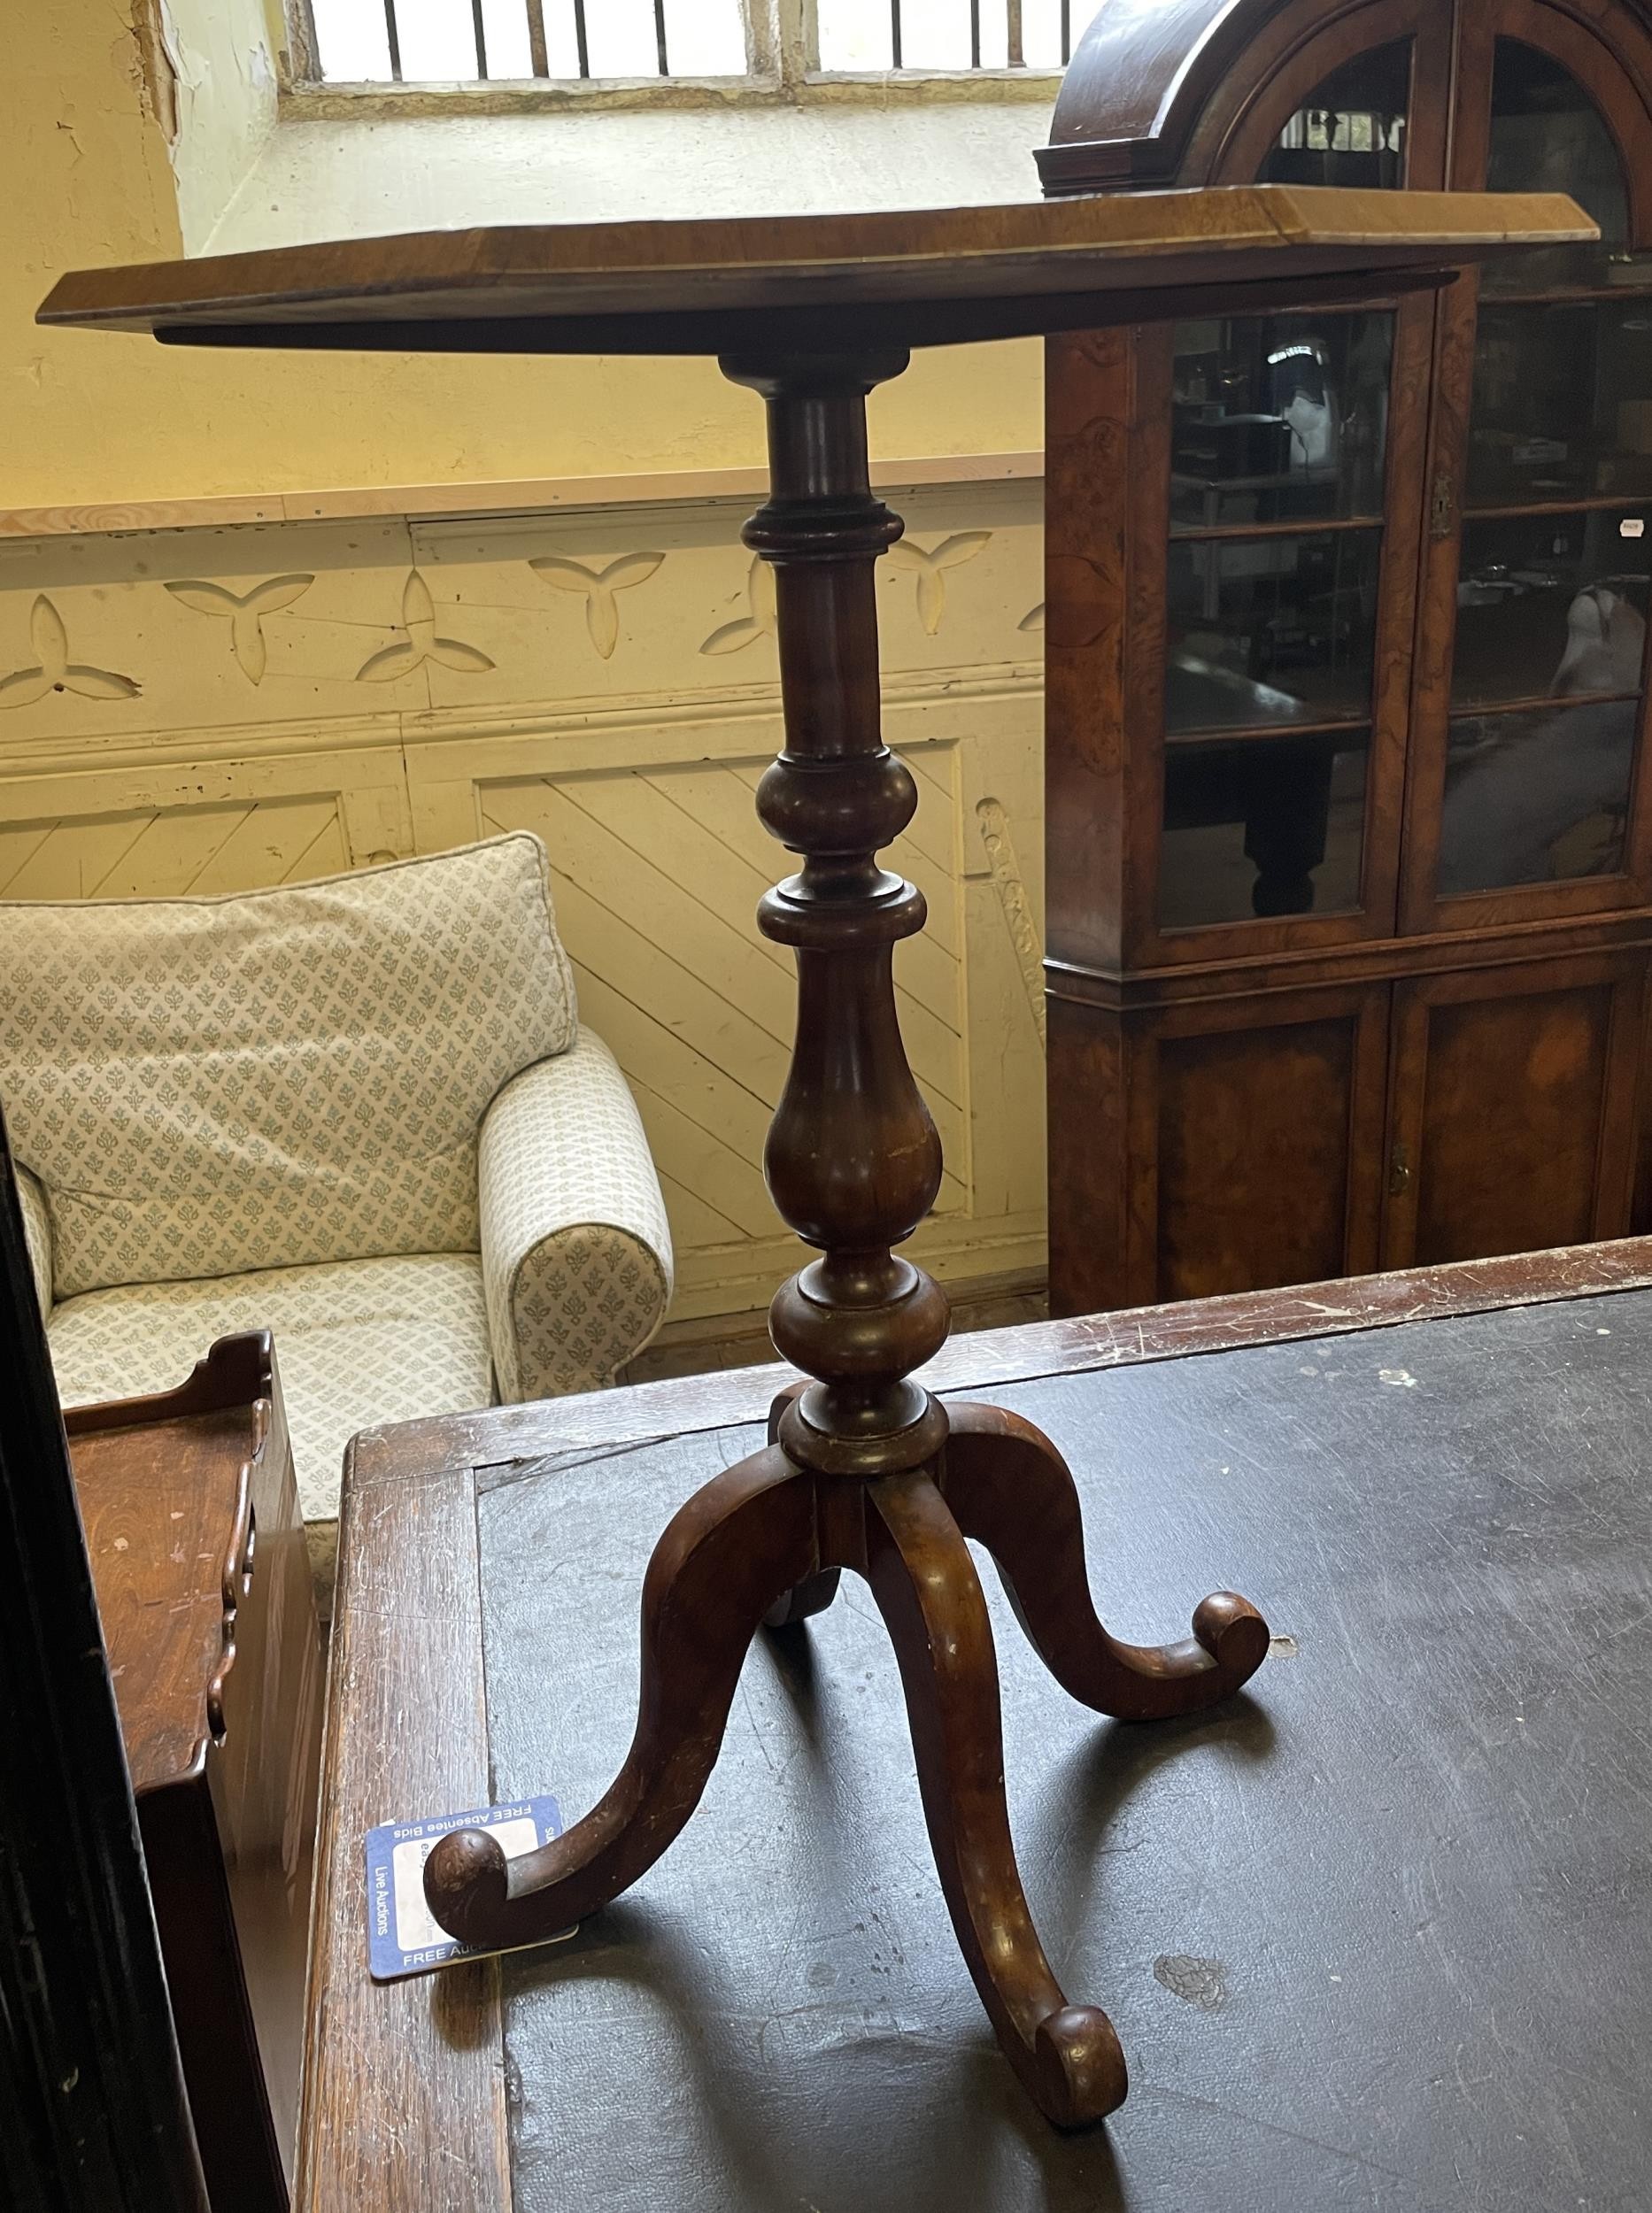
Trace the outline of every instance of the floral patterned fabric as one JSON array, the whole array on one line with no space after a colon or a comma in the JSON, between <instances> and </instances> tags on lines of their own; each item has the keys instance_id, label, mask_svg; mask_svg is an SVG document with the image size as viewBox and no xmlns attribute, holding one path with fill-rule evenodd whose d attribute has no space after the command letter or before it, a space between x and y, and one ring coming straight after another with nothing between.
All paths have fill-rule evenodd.
<instances>
[{"instance_id":1,"label":"floral patterned fabric","mask_svg":"<svg viewBox=\"0 0 1652 2213\"><path fill-rule=\"evenodd\" d=\"M17 1173L25 1235L37 1299L42 1316L50 1315L53 1297L53 1274L50 1219L44 1193L36 1178L19 1167Z\"/></svg>"},{"instance_id":2,"label":"floral patterned fabric","mask_svg":"<svg viewBox=\"0 0 1652 2213\"><path fill-rule=\"evenodd\" d=\"M523 1071L496 1099L482 1124L479 1167L482 1269L500 1393L507 1400L557 1395L614 1382L616 1370L648 1342L664 1317L672 1292L673 1253L663 1200L637 1108L614 1056L599 1038L582 1028L570 1052Z\"/></svg>"},{"instance_id":3,"label":"floral patterned fabric","mask_svg":"<svg viewBox=\"0 0 1652 2213\"><path fill-rule=\"evenodd\" d=\"M577 1024L571 971L555 932L544 849L537 837L519 832L458 851L306 884L225 898L0 906L0 1084L16 1156L45 1186L57 1294L374 1255L475 1251L478 1242L476 1141L483 1110L510 1076L571 1045Z\"/></svg>"},{"instance_id":4,"label":"floral patterned fabric","mask_svg":"<svg viewBox=\"0 0 1652 2213\"><path fill-rule=\"evenodd\" d=\"M286 1268L197 1281L134 1285L78 1296L56 1307L47 1333L60 1395L68 1405L151 1393L178 1385L219 1336L260 1328L273 1331L292 1444L298 1490L324 1606L330 1592L344 1453L348 1440L364 1427L482 1407L493 1401L492 1363L480 1262L475 1254L421 1254Z\"/></svg>"}]
</instances>

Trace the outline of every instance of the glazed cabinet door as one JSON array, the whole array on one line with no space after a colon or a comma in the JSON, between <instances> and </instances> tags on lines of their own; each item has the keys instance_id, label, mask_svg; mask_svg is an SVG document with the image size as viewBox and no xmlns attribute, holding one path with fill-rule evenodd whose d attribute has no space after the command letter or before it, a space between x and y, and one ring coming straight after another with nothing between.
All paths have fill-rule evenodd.
<instances>
[{"instance_id":1,"label":"glazed cabinet door","mask_svg":"<svg viewBox=\"0 0 1652 2213\"><path fill-rule=\"evenodd\" d=\"M1330 302L1308 311L1186 318L1177 324L1052 340L1048 353L1047 833L1050 947L1057 960L1127 971L1338 945L1392 933L1396 907L1433 315L1432 297ZM1328 183L1378 190L1443 183L1451 18L1432 0L1365 0L1365 4L1281 8L1203 115L1179 181Z\"/></svg>"},{"instance_id":2,"label":"glazed cabinet door","mask_svg":"<svg viewBox=\"0 0 1652 2213\"><path fill-rule=\"evenodd\" d=\"M1439 975L1395 986L1382 1266L1393 1269L1540 1249L1625 1235L1631 1227L1639 1075L1645 1014L1647 955L1636 953L1568 956L1501 968Z\"/></svg>"},{"instance_id":3,"label":"glazed cabinet door","mask_svg":"<svg viewBox=\"0 0 1652 2213\"><path fill-rule=\"evenodd\" d=\"M1054 999L1051 1007L1051 1300L1053 1314L1073 1314L1367 1273L1378 1265L1383 1166L1383 1119L1389 986L1383 983L1243 996L1123 1014Z\"/></svg>"},{"instance_id":4,"label":"glazed cabinet door","mask_svg":"<svg viewBox=\"0 0 1652 2213\"><path fill-rule=\"evenodd\" d=\"M1388 934L1394 924L1433 303L1427 297L1278 315L1188 320L1141 341L1155 365L1147 389L1170 397L1168 517L1154 517L1164 580L1161 697L1150 703L1165 734L1154 879L1137 891L1134 937L1147 958L1181 961ZM1425 0L1372 0L1325 12L1324 27L1304 38L1302 11L1285 10L1251 50L1246 80L1206 112L1195 151L1208 154L1212 181L1310 183L1380 189L1443 182L1449 18Z\"/></svg>"},{"instance_id":5,"label":"glazed cabinet door","mask_svg":"<svg viewBox=\"0 0 1652 2213\"><path fill-rule=\"evenodd\" d=\"M1442 299L1413 726L1413 760L1401 909L1401 929L1463 931L1643 905L1652 897L1652 782L1641 769L1648 723L1647 632L1652 576L1652 37L1633 10L1610 0L1585 11L1531 0L1481 0L1462 7L1452 181L1456 187L1570 190L1602 226L1599 245L1535 251L1464 278Z\"/></svg>"}]
</instances>

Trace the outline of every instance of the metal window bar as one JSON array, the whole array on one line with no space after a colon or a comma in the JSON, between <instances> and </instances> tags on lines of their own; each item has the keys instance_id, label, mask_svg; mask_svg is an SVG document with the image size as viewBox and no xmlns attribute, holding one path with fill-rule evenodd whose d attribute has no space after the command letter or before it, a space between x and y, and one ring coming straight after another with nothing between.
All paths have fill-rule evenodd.
<instances>
[{"instance_id":1,"label":"metal window bar","mask_svg":"<svg viewBox=\"0 0 1652 2213\"><path fill-rule=\"evenodd\" d=\"M1004 0L1006 24L1007 66L1014 69L1025 68L1024 0ZM970 69L980 70L983 66L982 0L968 0L969 28ZM891 0L891 67L898 72L904 67L903 40L903 0ZM1071 58L1071 0L1060 0L1060 45L1061 67L1065 68ZM657 12L663 0L656 0Z\"/></svg>"},{"instance_id":2,"label":"metal window bar","mask_svg":"<svg viewBox=\"0 0 1652 2213\"><path fill-rule=\"evenodd\" d=\"M551 75L544 0L523 0L533 77L547 81ZM1013 69L1025 68L1024 0L1005 0L1007 66ZM556 0L571 11L579 80L589 82L591 77L587 16L589 0ZM390 74L394 82L405 81L397 0L382 0ZM652 0L657 73L662 80L671 76L665 0ZM490 75L483 0L469 0L478 81L486 81ZM903 0L889 0L892 68L904 69ZM983 67L982 0L969 0L970 67ZM1065 67L1072 56L1071 0L1060 0L1060 45L1061 66Z\"/></svg>"}]
</instances>

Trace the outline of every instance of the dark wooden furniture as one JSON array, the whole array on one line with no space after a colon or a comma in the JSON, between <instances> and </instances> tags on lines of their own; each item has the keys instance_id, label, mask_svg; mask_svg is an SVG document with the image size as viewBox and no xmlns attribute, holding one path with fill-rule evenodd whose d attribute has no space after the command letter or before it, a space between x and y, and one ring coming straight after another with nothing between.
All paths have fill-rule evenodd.
<instances>
[{"instance_id":1,"label":"dark wooden furniture","mask_svg":"<svg viewBox=\"0 0 1652 2213\"><path fill-rule=\"evenodd\" d=\"M181 1388L162 1396L72 1409L65 1417L196 2131L213 2213L284 2213L296 2147L306 1954L318 1804L323 1670L313 1590L270 1337L261 1332L218 1341Z\"/></svg>"},{"instance_id":2,"label":"dark wooden furniture","mask_svg":"<svg viewBox=\"0 0 1652 2213\"><path fill-rule=\"evenodd\" d=\"M1652 1087L1641 1080L1652 945L1652 775L1646 773L1645 645L1652 513L1652 8L1613 0L1168 0L1100 12L1073 58L1040 166L1051 193L1283 179L1386 189L1540 183L1569 189L1602 224L1601 243L1509 258L1440 293L1243 317L1201 306L1179 320L1055 338L1048 348L1047 849L1051 1292L1058 1314L1532 1248L1652 1226Z\"/></svg>"},{"instance_id":3,"label":"dark wooden furniture","mask_svg":"<svg viewBox=\"0 0 1652 2213\"><path fill-rule=\"evenodd\" d=\"M914 779L881 743L874 565L901 528L868 487L865 397L907 366L907 346L1338 291L1371 280L1424 286L1454 258L1583 235L1571 202L1517 195L1505 204L1271 189L843 219L638 225L413 236L67 277L42 312L47 320L150 329L171 342L707 353L768 403L770 496L745 536L776 570L785 748L760 786L759 816L804 865L761 902L759 927L797 953L799 1014L792 1063L766 1148L765 1171L782 1218L823 1256L781 1287L770 1312L774 1342L812 1380L776 1402L768 1444L707 1483L668 1523L643 1581L642 1679L636 1739L609 1793L566 1836L507 1865L496 1839L475 1831L444 1839L426 1863L426 1895L441 1924L472 1942L507 1946L560 1931L627 1891L675 1840L707 1785L753 1634L827 1608L845 1567L865 1577L899 1655L930 1839L960 1946L1003 2050L1043 2112L1063 2126L1097 2121L1124 2097L1125 2067L1114 2027L1100 2008L1069 2004L1037 1939L1007 1827L994 1643L967 1540L981 1540L1015 1585L1026 1633L1057 1678L1086 1706L1133 1718L1188 1713L1228 1696L1257 1669L1268 1646L1261 1615L1231 1592L1203 1600L1182 1643L1139 1647L1110 1639L1091 1606L1073 1478L1053 1445L1013 1414L942 1403L911 1377L946 1341L948 1305L936 1284L893 1252L930 1210L941 1179L940 1144L903 1053L891 973L894 945L923 927L922 896L876 864L916 806Z\"/></svg>"},{"instance_id":4,"label":"dark wooden furniture","mask_svg":"<svg viewBox=\"0 0 1652 2213\"><path fill-rule=\"evenodd\" d=\"M4 1120L0 1116L0 1340L5 1380L0 1393L0 1550L7 1581L0 1609L0 2204L25 2213L206 2213L206 2199L189 2116L119 1723Z\"/></svg>"},{"instance_id":5,"label":"dark wooden furniture","mask_svg":"<svg viewBox=\"0 0 1652 2213\"><path fill-rule=\"evenodd\" d=\"M1084 1986L1105 1985L1136 2076L1130 2101L1103 2138L1033 2127L956 1970L875 1615L849 1606L754 1647L703 1814L639 1889L563 1946L384 1986L367 1978L361 1837L381 1819L551 1788L573 1816L601 1793L630 1725L636 1662L630 1588L660 1521L696 1483L750 1449L784 1370L719 1375L382 1432L359 1441L346 1477L298 2213L655 2213L825 2212L1162 2213L1435 2213L1478 2205L1527 2213L1640 2203L1652 2153L1643 2063L1652 1948L1642 1717L1652 1692L1652 1652L1634 1629L1652 1601L1652 1496L1645 1479L1645 1377L1652 1350L1652 1242L1636 1242L954 1338L926 1378L940 1390L992 1393L1052 1433L1077 1470L1096 1577L1128 1588L1143 1626L1235 1564L1280 1633L1252 1692L1199 1721L1108 1727L1066 1700L1029 1655L992 1577L987 1602L1003 1642L1006 1758L1029 1890L1053 1952Z\"/></svg>"}]
</instances>

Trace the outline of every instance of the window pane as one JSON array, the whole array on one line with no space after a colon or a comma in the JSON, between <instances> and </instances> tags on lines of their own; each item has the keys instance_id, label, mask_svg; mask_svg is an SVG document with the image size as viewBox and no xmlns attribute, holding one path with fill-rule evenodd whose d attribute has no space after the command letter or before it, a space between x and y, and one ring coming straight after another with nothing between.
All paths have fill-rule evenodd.
<instances>
[{"instance_id":1,"label":"window pane","mask_svg":"<svg viewBox=\"0 0 1652 2213\"><path fill-rule=\"evenodd\" d=\"M1166 721L1169 731L1366 718L1370 715L1381 532L1373 529L1226 541L1175 540L1170 547L1168 588L1170 657L1166 678Z\"/></svg>"},{"instance_id":2,"label":"window pane","mask_svg":"<svg viewBox=\"0 0 1652 2213\"><path fill-rule=\"evenodd\" d=\"M482 0L487 68L490 81L516 81L531 79L533 73L526 0Z\"/></svg>"},{"instance_id":3,"label":"window pane","mask_svg":"<svg viewBox=\"0 0 1652 2213\"><path fill-rule=\"evenodd\" d=\"M323 81L334 82L388 82L393 79L383 0L316 0L313 14L318 51L317 60Z\"/></svg>"},{"instance_id":4,"label":"window pane","mask_svg":"<svg viewBox=\"0 0 1652 2213\"><path fill-rule=\"evenodd\" d=\"M1440 896L1614 873L1622 867L1639 702L1628 699L1574 706L1561 704L1503 714L1455 718L1450 729L1438 877Z\"/></svg>"},{"instance_id":5,"label":"window pane","mask_svg":"<svg viewBox=\"0 0 1652 2213\"><path fill-rule=\"evenodd\" d=\"M1339 736L1169 747L1166 756L1166 790L1159 889L1160 926L1177 929L1271 916L1352 912L1359 905L1369 732Z\"/></svg>"},{"instance_id":6,"label":"window pane","mask_svg":"<svg viewBox=\"0 0 1652 2213\"><path fill-rule=\"evenodd\" d=\"M654 12L652 0L587 0L585 14L591 75L600 78L649 78L660 74ZM568 4L568 0L547 0L547 13L554 7Z\"/></svg>"},{"instance_id":7,"label":"window pane","mask_svg":"<svg viewBox=\"0 0 1652 2213\"><path fill-rule=\"evenodd\" d=\"M397 0L396 17L398 30L403 80L409 81L475 81L477 74L477 59L470 0Z\"/></svg>"},{"instance_id":8,"label":"window pane","mask_svg":"<svg viewBox=\"0 0 1652 2213\"><path fill-rule=\"evenodd\" d=\"M1050 71L1063 68L1071 56L1062 51L1062 0L1023 0L1023 48L1026 65L1031 69ZM1069 41L1077 40L1085 27L1086 20L1083 8L1068 8Z\"/></svg>"},{"instance_id":9,"label":"window pane","mask_svg":"<svg viewBox=\"0 0 1652 2213\"><path fill-rule=\"evenodd\" d=\"M745 75L748 67L740 0L666 0L669 67L673 76Z\"/></svg>"},{"instance_id":10,"label":"window pane","mask_svg":"<svg viewBox=\"0 0 1652 2213\"><path fill-rule=\"evenodd\" d=\"M1652 563L1652 516L1612 512L1501 519L1470 523L1463 531L1452 697L1460 707L1593 691L1633 691L1639 688L1644 652L1648 574Z\"/></svg>"},{"instance_id":11,"label":"window pane","mask_svg":"<svg viewBox=\"0 0 1652 2213\"><path fill-rule=\"evenodd\" d=\"M820 0L818 13L819 64L824 71L884 71L892 66L891 0Z\"/></svg>"},{"instance_id":12,"label":"window pane","mask_svg":"<svg viewBox=\"0 0 1652 2213\"><path fill-rule=\"evenodd\" d=\"M1468 489L1471 505L1517 504L1606 492L1652 490L1652 300L1633 300L1483 308L1477 340Z\"/></svg>"},{"instance_id":13,"label":"window pane","mask_svg":"<svg viewBox=\"0 0 1652 2213\"><path fill-rule=\"evenodd\" d=\"M975 66L971 0L818 0L817 29L820 67L829 71L881 71L893 67L893 24L898 12L900 35L900 66L907 69L965 71ZM1023 0L1023 52L1030 67L1061 68L1061 0ZM1000 69L1007 66L1008 13L1006 0L978 0L979 66Z\"/></svg>"},{"instance_id":14,"label":"window pane","mask_svg":"<svg viewBox=\"0 0 1652 2213\"><path fill-rule=\"evenodd\" d=\"M1404 184L1406 120L1409 113L1412 42L1401 39L1357 57L1322 82L1285 127L1280 141L1261 169L1258 181L1397 189Z\"/></svg>"},{"instance_id":15,"label":"window pane","mask_svg":"<svg viewBox=\"0 0 1652 2213\"><path fill-rule=\"evenodd\" d=\"M1562 287L1652 282L1652 262L1637 266L1627 254L1628 220L1625 184L1617 147L1591 97L1561 65L1517 40L1501 38L1496 41L1487 189L1494 190L1553 190L1571 194L1602 229L1601 244L1540 249L1486 265L1482 282L1486 290L1539 291Z\"/></svg>"},{"instance_id":16,"label":"window pane","mask_svg":"<svg viewBox=\"0 0 1652 2213\"><path fill-rule=\"evenodd\" d=\"M1381 514L1393 320L1391 314L1368 314L1250 318L1181 323L1176 329L1172 469L1172 527L1196 527L1308 518Z\"/></svg>"}]
</instances>

